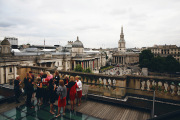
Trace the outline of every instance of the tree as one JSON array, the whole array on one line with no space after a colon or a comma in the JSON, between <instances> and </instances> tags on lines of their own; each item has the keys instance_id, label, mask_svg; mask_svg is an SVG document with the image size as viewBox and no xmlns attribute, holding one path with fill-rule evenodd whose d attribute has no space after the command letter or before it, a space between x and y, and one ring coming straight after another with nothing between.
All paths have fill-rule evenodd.
<instances>
[{"instance_id":1,"label":"tree","mask_svg":"<svg viewBox=\"0 0 180 120\"><path fill-rule=\"evenodd\" d=\"M166 71L171 73L176 72L180 72L180 64L175 58L170 55L166 57Z\"/></svg>"},{"instance_id":2,"label":"tree","mask_svg":"<svg viewBox=\"0 0 180 120\"><path fill-rule=\"evenodd\" d=\"M139 57L139 65L142 69L142 67L147 67L149 70L157 72L165 72L172 73L179 72L180 70L180 63L174 58L170 55L166 57L162 57L158 56L157 57L153 57L153 55L150 50L146 50L142 51L142 52Z\"/></svg>"},{"instance_id":3,"label":"tree","mask_svg":"<svg viewBox=\"0 0 180 120\"><path fill-rule=\"evenodd\" d=\"M79 72L83 72L83 69L81 65L79 64L75 67L74 71Z\"/></svg>"},{"instance_id":4,"label":"tree","mask_svg":"<svg viewBox=\"0 0 180 120\"><path fill-rule=\"evenodd\" d=\"M151 61L154 57L153 52L152 54L150 50L143 50L141 54L140 52L139 59L140 68L141 67L145 67L150 68L151 64Z\"/></svg>"},{"instance_id":5,"label":"tree","mask_svg":"<svg viewBox=\"0 0 180 120\"><path fill-rule=\"evenodd\" d=\"M91 69L89 68L88 68L83 72L88 73L92 73Z\"/></svg>"},{"instance_id":6,"label":"tree","mask_svg":"<svg viewBox=\"0 0 180 120\"><path fill-rule=\"evenodd\" d=\"M152 71L163 72L165 71L165 66L166 68L165 63L165 58L164 57L156 56L158 57L154 57L151 61L150 64L150 68Z\"/></svg>"},{"instance_id":7,"label":"tree","mask_svg":"<svg viewBox=\"0 0 180 120\"><path fill-rule=\"evenodd\" d=\"M140 53L139 58L139 62L142 62L143 58L144 59L152 60L154 57L153 53L151 53L151 50L144 50Z\"/></svg>"}]
</instances>

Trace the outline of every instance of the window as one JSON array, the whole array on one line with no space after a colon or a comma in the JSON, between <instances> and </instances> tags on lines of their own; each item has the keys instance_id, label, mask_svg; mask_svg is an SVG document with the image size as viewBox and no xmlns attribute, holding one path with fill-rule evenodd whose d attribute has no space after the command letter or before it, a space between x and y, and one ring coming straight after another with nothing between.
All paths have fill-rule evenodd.
<instances>
[{"instance_id":1,"label":"window","mask_svg":"<svg viewBox=\"0 0 180 120\"><path fill-rule=\"evenodd\" d=\"M10 73L12 73L12 67L10 67L9 70Z\"/></svg>"}]
</instances>

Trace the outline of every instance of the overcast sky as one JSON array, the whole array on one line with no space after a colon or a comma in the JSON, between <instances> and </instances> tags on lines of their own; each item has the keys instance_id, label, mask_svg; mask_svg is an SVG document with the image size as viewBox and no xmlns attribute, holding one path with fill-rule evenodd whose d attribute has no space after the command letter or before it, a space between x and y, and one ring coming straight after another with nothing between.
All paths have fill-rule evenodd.
<instances>
[{"instance_id":1,"label":"overcast sky","mask_svg":"<svg viewBox=\"0 0 180 120\"><path fill-rule=\"evenodd\" d=\"M121 26L123 26L126 43L126 48L137 47L152 46L155 44L159 45L170 44L175 44L180 47L180 0L0 0L0 41L6 36L13 37L17 37L19 40L19 44L27 44L27 43L39 45L44 45L44 37L46 41L46 45L52 45L57 44L66 45L68 41L75 41L77 36L79 36L79 39L84 43L84 47L97 48L101 47L106 48L110 47L111 48L118 47L118 41L120 38Z\"/></svg>"}]
</instances>

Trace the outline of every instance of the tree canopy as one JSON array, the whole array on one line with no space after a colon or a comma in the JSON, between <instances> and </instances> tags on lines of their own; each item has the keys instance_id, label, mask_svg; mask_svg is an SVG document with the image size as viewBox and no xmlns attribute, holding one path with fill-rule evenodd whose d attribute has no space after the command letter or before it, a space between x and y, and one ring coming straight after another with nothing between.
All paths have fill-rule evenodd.
<instances>
[{"instance_id":1,"label":"tree canopy","mask_svg":"<svg viewBox=\"0 0 180 120\"><path fill-rule=\"evenodd\" d=\"M139 57L139 65L142 69L142 67L147 67L150 71L159 72L166 72L171 73L180 72L180 64L175 58L170 55L169 55L166 57L159 57L161 56L154 57L153 52L152 54L150 50L145 50L143 51L142 52Z\"/></svg>"},{"instance_id":2,"label":"tree canopy","mask_svg":"<svg viewBox=\"0 0 180 120\"><path fill-rule=\"evenodd\" d=\"M89 68L88 68L85 70L84 71L82 67L79 63L75 68L74 71L79 72L92 73L91 69Z\"/></svg>"},{"instance_id":3,"label":"tree canopy","mask_svg":"<svg viewBox=\"0 0 180 120\"><path fill-rule=\"evenodd\" d=\"M80 64L76 65L75 69L74 70L74 71L79 72L83 72L83 69L81 65Z\"/></svg>"}]
</instances>

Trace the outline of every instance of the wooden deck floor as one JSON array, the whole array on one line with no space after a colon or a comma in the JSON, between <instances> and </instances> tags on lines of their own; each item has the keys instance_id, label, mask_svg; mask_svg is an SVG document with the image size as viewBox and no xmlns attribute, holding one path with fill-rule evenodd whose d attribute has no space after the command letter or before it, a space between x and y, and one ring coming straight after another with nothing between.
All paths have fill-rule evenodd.
<instances>
[{"instance_id":1,"label":"wooden deck floor","mask_svg":"<svg viewBox=\"0 0 180 120\"><path fill-rule=\"evenodd\" d=\"M87 101L85 102L84 102L79 106L75 108L76 111L89 115L102 119L109 120L145 120L150 118L150 113L143 111L138 110L129 108L121 107L107 104L93 101Z\"/></svg>"}]
</instances>

